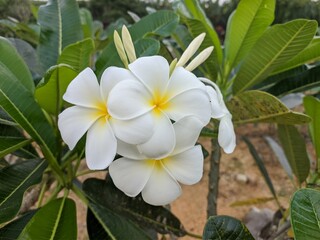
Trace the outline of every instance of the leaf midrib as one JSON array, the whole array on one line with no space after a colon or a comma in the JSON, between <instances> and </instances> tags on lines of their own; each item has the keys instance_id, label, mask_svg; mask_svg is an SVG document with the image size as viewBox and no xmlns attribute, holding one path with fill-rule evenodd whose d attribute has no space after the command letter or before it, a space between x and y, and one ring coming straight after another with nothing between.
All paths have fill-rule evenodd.
<instances>
[{"instance_id":1,"label":"leaf midrib","mask_svg":"<svg viewBox=\"0 0 320 240\"><path fill-rule=\"evenodd\" d=\"M239 93L241 92L257 80L272 64L285 50L293 41L298 34L300 34L300 33L303 29L309 22L305 22L300 28L293 36L275 56L255 75L252 79L242 86L242 88L238 89L237 93Z\"/></svg>"}]
</instances>

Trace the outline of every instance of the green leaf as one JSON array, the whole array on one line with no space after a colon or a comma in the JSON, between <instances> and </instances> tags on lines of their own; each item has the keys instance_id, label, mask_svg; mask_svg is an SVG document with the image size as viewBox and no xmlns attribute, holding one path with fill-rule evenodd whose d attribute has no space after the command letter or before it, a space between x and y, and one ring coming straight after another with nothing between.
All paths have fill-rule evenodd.
<instances>
[{"instance_id":1,"label":"green leaf","mask_svg":"<svg viewBox=\"0 0 320 240\"><path fill-rule=\"evenodd\" d=\"M30 139L21 138L13 137L1 137L0 135L0 158L1 158L12 152L21 148L27 145L33 141Z\"/></svg>"},{"instance_id":2,"label":"green leaf","mask_svg":"<svg viewBox=\"0 0 320 240\"><path fill-rule=\"evenodd\" d=\"M42 64L43 69L46 70L50 67L57 64L58 58L64 48L70 44L74 43L82 39L83 37L78 7L76 0L49 0L46 5L40 6L38 13L38 22L41 28L40 36L40 40L39 44L38 49L39 58Z\"/></svg>"},{"instance_id":3,"label":"green leaf","mask_svg":"<svg viewBox=\"0 0 320 240\"><path fill-rule=\"evenodd\" d=\"M185 231L180 222L170 211L163 207L158 207L152 206L144 202L140 196L133 198L127 196L115 187L110 178L108 180L88 179L83 183L83 189L90 201L95 204L108 209L121 218L130 219L130 221L137 223L144 227L154 229L161 234L172 233L178 236L185 236Z\"/></svg>"},{"instance_id":4,"label":"green leaf","mask_svg":"<svg viewBox=\"0 0 320 240\"><path fill-rule=\"evenodd\" d=\"M73 70L70 66L64 64L60 64L52 67L49 69L44 78L44 83L40 82L40 84L37 88L35 92L35 97L42 108L46 110L47 112L55 115L56 117L60 112L62 105L63 107L63 102L62 97L66 90L70 82L77 76L77 72Z\"/></svg>"},{"instance_id":5,"label":"green leaf","mask_svg":"<svg viewBox=\"0 0 320 240\"><path fill-rule=\"evenodd\" d=\"M83 8L79 9L79 11L80 17L82 29L84 38L93 38L94 35L93 30L93 21L91 13L88 9L84 8Z\"/></svg>"},{"instance_id":6,"label":"green leaf","mask_svg":"<svg viewBox=\"0 0 320 240\"><path fill-rule=\"evenodd\" d=\"M301 240L305 239L310 240L318 240L320 231L320 192L316 190L310 189L301 189L296 192L292 198L290 210L291 214L291 223L293 228L294 234L296 240Z\"/></svg>"},{"instance_id":7,"label":"green leaf","mask_svg":"<svg viewBox=\"0 0 320 240\"><path fill-rule=\"evenodd\" d=\"M226 60L228 66L230 70L240 62L244 58L264 32L274 19L275 4L275 0L243 0L239 2L236 10L231 19L229 19L227 35L226 34L225 55Z\"/></svg>"},{"instance_id":8,"label":"green leaf","mask_svg":"<svg viewBox=\"0 0 320 240\"><path fill-rule=\"evenodd\" d=\"M136 46L138 40L143 38L147 38L154 35L162 37L166 37L170 35L174 31L178 24L179 18L176 14L171 11L162 10L146 16L144 17L138 22L132 25L129 29L133 41L135 45L136 51L137 56L140 56L139 48L140 47ZM103 50L96 63L96 74L100 77L105 69L110 66L123 66L121 61L115 48L113 41ZM153 52L152 55L157 54L157 52Z\"/></svg>"},{"instance_id":9,"label":"green leaf","mask_svg":"<svg viewBox=\"0 0 320 240\"><path fill-rule=\"evenodd\" d=\"M12 45L9 41L2 37L0 37L0 67L1 71L6 71L13 75L15 79L21 83L25 89L31 92L31 94L34 90L34 85L31 74L30 73L27 66L17 51Z\"/></svg>"},{"instance_id":10,"label":"green leaf","mask_svg":"<svg viewBox=\"0 0 320 240\"><path fill-rule=\"evenodd\" d=\"M56 171L59 172L59 168L53 154L56 149L56 141L53 129L44 115L38 104L35 100L32 92L28 89L25 86L17 77L14 73L21 71L25 72L21 69L19 64L13 65L8 68L2 64L0 64L0 107L26 131L40 146L44 155Z\"/></svg>"},{"instance_id":11,"label":"green leaf","mask_svg":"<svg viewBox=\"0 0 320 240\"><path fill-rule=\"evenodd\" d=\"M159 52L160 48L160 44L159 41L156 40L151 38L147 38L143 39L140 39L136 42L135 47L137 53L137 57L150 56L155 54Z\"/></svg>"},{"instance_id":12,"label":"green leaf","mask_svg":"<svg viewBox=\"0 0 320 240\"><path fill-rule=\"evenodd\" d=\"M270 191L275 199L277 199L277 195L270 177L263 161L256 150L254 146L249 139L244 136L243 135L243 139L247 145L251 154L253 157L264 179L268 186Z\"/></svg>"},{"instance_id":13,"label":"green leaf","mask_svg":"<svg viewBox=\"0 0 320 240\"><path fill-rule=\"evenodd\" d=\"M207 17L206 17L205 13L201 7L199 1L195 0L185 0L184 2L187 8L191 14L193 19L197 20L201 23L203 28L204 28L207 35L211 42L211 46L213 45L215 49L217 61L221 64L223 55L222 54L222 50L219 38L211 23ZM193 31L195 31L199 32L195 29L191 28L189 30L194 34L195 32ZM198 35L203 32L201 32L196 35Z\"/></svg>"},{"instance_id":14,"label":"green leaf","mask_svg":"<svg viewBox=\"0 0 320 240\"><path fill-rule=\"evenodd\" d=\"M274 25L265 31L245 58L238 73L237 74L234 80L233 90L234 94L238 94L243 91L262 81L276 69L284 63L290 60L309 45L312 40L317 29L317 21L304 20L300 19L301 20L296 20L283 24Z\"/></svg>"},{"instance_id":15,"label":"green leaf","mask_svg":"<svg viewBox=\"0 0 320 240\"><path fill-rule=\"evenodd\" d=\"M255 90L244 92L234 97L227 103L228 108L232 114L234 123L239 124L254 122L267 122L283 124L304 124L310 122L311 119L306 115L296 112L290 110L279 100L275 97L267 93Z\"/></svg>"},{"instance_id":16,"label":"green leaf","mask_svg":"<svg viewBox=\"0 0 320 240\"><path fill-rule=\"evenodd\" d=\"M316 150L316 154L318 159L320 159L320 103L319 99L316 98L311 96L306 96L303 101L305 110L307 115L308 115L312 118L312 122L309 125L311 135L315 150Z\"/></svg>"},{"instance_id":17,"label":"green leaf","mask_svg":"<svg viewBox=\"0 0 320 240\"><path fill-rule=\"evenodd\" d=\"M0 230L0 239L5 240L17 239L20 234L30 220L34 215L36 212L36 210L31 210L33 211L28 212L22 216L9 223L2 228Z\"/></svg>"},{"instance_id":18,"label":"green leaf","mask_svg":"<svg viewBox=\"0 0 320 240\"><path fill-rule=\"evenodd\" d=\"M254 240L253 236L251 234L244 224L240 221L232 217L226 216L210 216L205 226L203 235L203 239L210 240L216 240L220 239L227 240L244 240L242 239L250 240Z\"/></svg>"},{"instance_id":19,"label":"green leaf","mask_svg":"<svg viewBox=\"0 0 320 240\"><path fill-rule=\"evenodd\" d=\"M320 60L320 37L315 37L307 47L290 60L277 68L278 69L274 70L272 74L274 74L288 70L303 64L313 62Z\"/></svg>"},{"instance_id":20,"label":"green leaf","mask_svg":"<svg viewBox=\"0 0 320 240\"><path fill-rule=\"evenodd\" d=\"M0 170L0 213L1 211L0 219L0 223L6 222L14 217L18 212L21 205L22 200L24 192L31 186L36 184L41 181L42 175L47 166L47 162L43 160L35 159L30 160L6 167Z\"/></svg>"},{"instance_id":21,"label":"green leaf","mask_svg":"<svg viewBox=\"0 0 320 240\"><path fill-rule=\"evenodd\" d=\"M76 240L77 238L76 208L75 203L72 199L65 198L61 198L50 202L39 210L37 212L29 222L24 229L17 239L20 240L48 239L61 239Z\"/></svg>"},{"instance_id":22,"label":"green leaf","mask_svg":"<svg viewBox=\"0 0 320 240\"><path fill-rule=\"evenodd\" d=\"M91 57L92 54L94 49L94 43L92 39L88 38L73 44L68 45L62 52L60 58L59 56L58 63L61 64L66 64L72 66L73 69L78 73L79 73L84 69L90 65Z\"/></svg>"},{"instance_id":23,"label":"green leaf","mask_svg":"<svg viewBox=\"0 0 320 240\"><path fill-rule=\"evenodd\" d=\"M280 141L292 170L294 174L297 178L300 184L304 182L309 174L310 166L310 161L306 149L305 140L294 126L284 125L278 125L278 132Z\"/></svg>"},{"instance_id":24,"label":"green leaf","mask_svg":"<svg viewBox=\"0 0 320 240\"><path fill-rule=\"evenodd\" d=\"M115 213L111 210L100 205L90 202L88 206L89 207L87 217L87 223L88 233L91 240L113 239L113 240L117 239L121 240L122 239L132 239L147 240L151 240L139 227L126 218Z\"/></svg>"}]
</instances>

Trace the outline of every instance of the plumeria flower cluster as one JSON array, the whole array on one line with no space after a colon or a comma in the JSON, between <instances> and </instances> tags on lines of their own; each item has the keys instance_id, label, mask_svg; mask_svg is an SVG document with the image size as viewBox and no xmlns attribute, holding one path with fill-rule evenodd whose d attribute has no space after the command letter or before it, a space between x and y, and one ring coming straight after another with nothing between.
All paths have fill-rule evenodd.
<instances>
[{"instance_id":1,"label":"plumeria flower cluster","mask_svg":"<svg viewBox=\"0 0 320 240\"><path fill-rule=\"evenodd\" d=\"M70 149L74 148L82 136L86 133L86 161L89 168L95 170L104 169L109 166L109 173L115 185L127 195L133 197L141 193L144 200L148 203L154 205L165 205L176 199L181 193L180 183L189 185L197 183L201 179L203 171L203 155L200 145L195 145L202 128L208 124L211 118L220 120L218 139L220 145L226 153L232 153L235 147L235 135L230 113L227 109L218 86L208 79L197 77L191 72L209 57L212 51L212 46L199 53L191 62L190 60L197 51L204 39L205 34L200 35L192 41L179 60L175 60L169 65L168 61L161 56L136 57L134 46L128 28L122 27L122 40L116 30L114 34L114 40L116 48L125 68L115 67L108 67L101 76L100 85L92 69L86 67L69 85L63 98L74 106L68 108L60 114L58 123L62 138ZM117 153L122 156L113 162Z\"/></svg>"}]
</instances>

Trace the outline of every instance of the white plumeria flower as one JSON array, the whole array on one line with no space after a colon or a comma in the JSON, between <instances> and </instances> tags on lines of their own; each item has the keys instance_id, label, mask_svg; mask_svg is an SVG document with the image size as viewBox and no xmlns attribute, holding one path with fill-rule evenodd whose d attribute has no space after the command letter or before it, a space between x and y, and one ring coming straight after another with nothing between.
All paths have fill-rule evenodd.
<instances>
[{"instance_id":1,"label":"white plumeria flower","mask_svg":"<svg viewBox=\"0 0 320 240\"><path fill-rule=\"evenodd\" d=\"M210 100L204 84L192 73L181 67L175 68L170 77L169 65L166 59L160 56L152 56L150 57L142 57L133 62L128 67L132 77L123 76L122 81L115 86L110 92L107 104L109 113L113 118L121 120L129 120L144 115L151 116L154 121L153 127L154 132L151 138L147 141L137 146L140 152L151 158L161 158L172 152L175 145L175 133L172 125L172 121L178 121L185 116L192 115L199 118L204 126L208 123L211 117L211 109ZM118 75L114 70L109 78Z\"/></svg>"},{"instance_id":2,"label":"white plumeria flower","mask_svg":"<svg viewBox=\"0 0 320 240\"><path fill-rule=\"evenodd\" d=\"M199 78L201 81L211 85L212 86L206 86L206 88L211 100L211 111L212 109L211 117L220 120L219 127L218 138L218 142L225 152L229 154L233 152L235 148L236 144L236 137L232 121L232 116L226 106L224 102L222 94L218 86L213 82L205 78Z\"/></svg>"},{"instance_id":3,"label":"white plumeria flower","mask_svg":"<svg viewBox=\"0 0 320 240\"><path fill-rule=\"evenodd\" d=\"M191 185L197 183L201 179L203 172L203 154L200 145L194 146L198 138L203 125L203 122L192 116L188 116L179 120L173 124L176 140L176 144L173 152L167 156L160 159L151 159L140 153L137 147L133 145L129 145L119 141L118 151L123 157L116 160L109 165L109 173L115 185L128 196L135 197L141 192L143 200L152 205L163 205L168 204L181 195L182 191L179 182L186 185Z\"/></svg>"},{"instance_id":4,"label":"white plumeria flower","mask_svg":"<svg viewBox=\"0 0 320 240\"><path fill-rule=\"evenodd\" d=\"M153 118L147 114L141 114L125 121L112 118L109 113L107 101L110 90L117 84L132 75L127 70L114 67L110 67L102 74L100 86L95 75L91 69L87 68L80 73L69 85L63 97L64 100L75 105L63 111L59 116L58 124L62 138L69 147L72 150L83 135L87 132L86 147L86 158L87 164L90 169L105 169L111 163L115 156L117 147L117 138L131 144L139 144L144 142L150 138L153 131ZM107 77L112 75L112 78Z\"/></svg>"}]
</instances>

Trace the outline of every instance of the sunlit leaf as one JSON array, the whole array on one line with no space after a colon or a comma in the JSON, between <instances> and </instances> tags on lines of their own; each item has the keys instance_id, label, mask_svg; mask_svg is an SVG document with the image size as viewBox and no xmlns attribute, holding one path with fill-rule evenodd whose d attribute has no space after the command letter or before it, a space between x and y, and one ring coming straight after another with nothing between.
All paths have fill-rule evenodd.
<instances>
[{"instance_id":1,"label":"sunlit leaf","mask_svg":"<svg viewBox=\"0 0 320 240\"><path fill-rule=\"evenodd\" d=\"M20 208L24 192L31 186L36 184L41 181L42 175L47 166L47 162L43 160L34 159L6 167L0 170L0 209L1 213L0 218L0 223L6 222L14 217L18 212Z\"/></svg>"},{"instance_id":2,"label":"sunlit leaf","mask_svg":"<svg viewBox=\"0 0 320 240\"><path fill-rule=\"evenodd\" d=\"M35 97L42 108L48 112L55 115L59 115L62 105L63 107L63 102L62 97L66 90L70 82L76 77L78 73L72 68L68 65L63 64L57 65L50 68L44 77L43 82L40 83L35 92Z\"/></svg>"},{"instance_id":3,"label":"sunlit leaf","mask_svg":"<svg viewBox=\"0 0 320 240\"><path fill-rule=\"evenodd\" d=\"M133 198L128 197L114 186L110 178L108 180L88 179L84 182L83 187L84 192L86 193L91 202L101 207L107 208L110 212L110 210L119 217L120 216L142 226L153 229L160 233L166 234L167 233L172 233L178 236L182 236L185 235L185 231L179 220L168 210L163 207L158 207L152 206L144 202L140 196Z\"/></svg>"},{"instance_id":4,"label":"sunlit leaf","mask_svg":"<svg viewBox=\"0 0 320 240\"><path fill-rule=\"evenodd\" d=\"M50 202L39 210L36 213L28 223L22 232L17 239L20 240L47 239L60 239L77 240L76 208L75 203L72 199L66 198L61 198Z\"/></svg>"},{"instance_id":5,"label":"sunlit leaf","mask_svg":"<svg viewBox=\"0 0 320 240\"><path fill-rule=\"evenodd\" d=\"M59 56L64 48L70 44L74 43L82 39L83 37L78 7L76 0L50 0L44 5L40 6L38 13L38 22L41 28L40 39L38 48L38 52L41 63L44 70L47 70L51 66L56 65Z\"/></svg>"},{"instance_id":6,"label":"sunlit leaf","mask_svg":"<svg viewBox=\"0 0 320 240\"><path fill-rule=\"evenodd\" d=\"M306 113L307 114L312 118L312 122L309 125L310 131L315 149L316 151L317 158L320 159L320 101L314 97L310 96L306 96L303 101Z\"/></svg>"},{"instance_id":7,"label":"sunlit leaf","mask_svg":"<svg viewBox=\"0 0 320 240\"><path fill-rule=\"evenodd\" d=\"M232 98L227 104L228 108L232 114L234 123L239 124L247 123L252 122L267 122L283 124L302 124L310 122L311 119L306 115L296 112L289 110L280 100L273 96L267 93L261 91L253 90L244 92Z\"/></svg>"},{"instance_id":8,"label":"sunlit leaf","mask_svg":"<svg viewBox=\"0 0 320 240\"><path fill-rule=\"evenodd\" d=\"M254 240L253 236L251 234L244 224L240 221L232 217L226 216L210 216L205 226L203 235L203 239L210 240L216 240L220 239L231 240L244 240L242 239L250 240Z\"/></svg>"},{"instance_id":9,"label":"sunlit leaf","mask_svg":"<svg viewBox=\"0 0 320 240\"><path fill-rule=\"evenodd\" d=\"M320 37L315 37L309 45L302 51L290 60L279 67L271 74L273 74L285 71L293 68L306 63L310 63L315 61L320 60Z\"/></svg>"},{"instance_id":10,"label":"sunlit leaf","mask_svg":"<svg viewBox=\"0 0 320 240\"><path fill-rule=\"evenodd\" d=\"M286 125L278 125L278 129L279 137L280 141L292 170L294 174L297 178L300 183L304 182L309 174L310 166L310 161L307 154L305 140L294 126Z\"/></svg>"},{"instance_id":11,"label":"sunlit leaf","mask_svg":"<svg viewBox=\"0 0 320 240\"><path fill-rule=\"evenodd\" d=\"M229 19L228 30L226 35L225 48L225 56L228 67L231 69L238 64L254 45L255 43L267 28L273 21L274 17L275 5L275 0L243 0L239 2L236 10L231 19Z\"/></svg>"},{"instance_id":12,"label":"sunlit leaf","mask_svg":"<svg viewBox=\"0 0 320 240\"><path fill-rule=\"evenodd\" d=\"M285 62L290 60L309 45L313 38L317 28L317 22L308 20L298 19L300 20L294 20L288 23L275 25L266 30L246 56L234 80L233 93L238 94L243 91L262 81L264 79Z\"/></svg>"},{"instance_id":13,"label":"sunlit leaf","mask_svg":"<svg viewBox=\"0 0 320 240\"><path fill-rule=\"evenodd\" d=\"M292 199L291 204L290 210L291 214L291 223L293 228L295 239L300 240L304 239L311 240L318 240L320 231L320 192L316 190L310 189L301 189L295 193Z\"/></svg>"}]
</instances>

